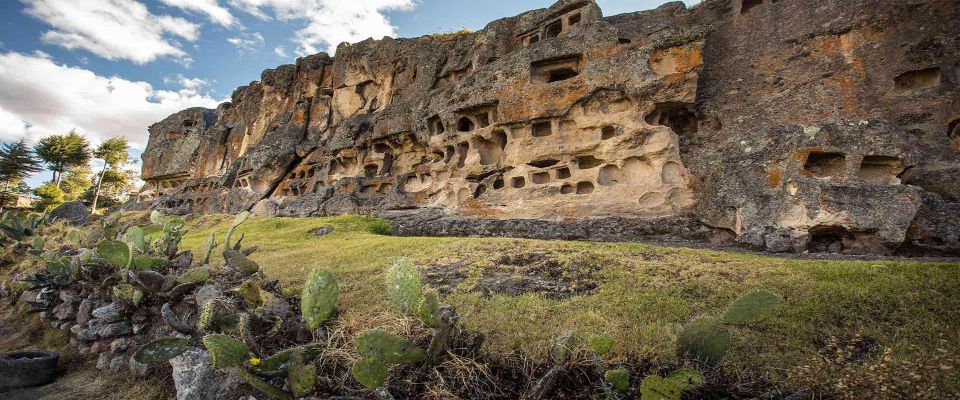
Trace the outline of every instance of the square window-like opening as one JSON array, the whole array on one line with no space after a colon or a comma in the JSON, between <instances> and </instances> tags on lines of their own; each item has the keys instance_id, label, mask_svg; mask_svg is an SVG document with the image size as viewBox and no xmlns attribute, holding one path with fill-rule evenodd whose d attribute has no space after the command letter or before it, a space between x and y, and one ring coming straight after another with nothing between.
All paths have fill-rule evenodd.
<instances>
[{"instance_id":1,"label":"square window-like opening","mask_svg":"<svg viewBox=\"0 0 960 400\"><path fill-rule=\"evenodd\" d=\"M572 27L575 26L581 22L581 13L577 13L570 16L569 15L568 22L568 26Z\"/></svg>"},{"instance_id":2,"label":"square window-like opening","mask_svg":"<svg viewBox=\"0 0 960 400\"><path fill-rule=\"evenodd\" d=\"M547 38L557 37L563 30L562 22L561 20L557 20L547 25L545 30L544 37Z\"/></svg>"},{"instance_id":3,"label":"square window-like opening","mask_svg":"<svg viewBox=\"0 0 960 400\"><path fill-rule=\"evenodd\" d=\"M573 68L569 67L564 67L549 71L547 78L547 83L557 82L573 78L579 75L579 72Z\"/></svg>"},{"instance_id":4,"label":"square window-like opening","mask_svg":"<svg viewBox=\"0 0 960 400\"><path fill-rule=\"evenodd\" d=\"M844 153L830 152L812 152L807 157L803 170L816 177L829 177L839 175L844 171L846 164L846 157Z\"/></svg>"},{"instance_id":5,"label":"square window-like opening","mask_svg":"<svg viewBox=\"0 0 960 400\"><path fill-rule=\"evenodd\" d=\"M533 137L544 137L552 135L552 123L549 121L542 121L540 122L535 122L531 127Z\"/></svg>"},{"instance_id":6,"label":"square window-like opening","mask_svg":"<svg viewBox=\"0 0 960 400\"><path fill-rule=\"evenodd\" d=\"M762 0L743 0L742 4L741 5L741 14L746 13L750 10L762 4Z\"/></svg>"}]
</instances>

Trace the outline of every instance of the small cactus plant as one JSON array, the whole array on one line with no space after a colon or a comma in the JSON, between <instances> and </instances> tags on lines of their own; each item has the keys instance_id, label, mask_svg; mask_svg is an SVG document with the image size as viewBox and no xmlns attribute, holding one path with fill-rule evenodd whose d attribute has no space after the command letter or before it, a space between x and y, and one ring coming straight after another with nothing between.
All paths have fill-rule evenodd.
<instances>
[{"instance_id":1,"label":"small cactus plant","mask_svg":"<svg viewBox=\"0 0 960 400\"><path fill-rule=\"evenodd\" d=\"M187 270L177 277L176 282L180 284L186 284L201 283L207 281L210 277L210 272L209 268L205 267L195 267Z\"/></svg>"},{"instance_id":2,"label":"small cactus plant","mask_svg":"<svg viewBox=\"0 0 960 400\"><path fill-rule=\"evenodd\" d=\"M315 269L310 272L304 285L303 291L301 295L301 310L303 319L310 330L315 330L327 320L336 309L336 300L339 293L339 288L337 283L333 276L329 271L322 269Z\"/></svg>"},{"instance_id":3,"label":"small cactus plant","mask_svg":"<svg viewBox=\"0 0 960 400\"><path fill-rule=\"evenodd\" d=\"M136 226L131 226L125 231L123 242L127 243L130 247L133 252L140 253L144 252L145 248L145 236L144 231L140 228Z\"/></svg>"},{"instance_id":4,"label":"small cactus plant","mask_svg":"<svg viewBox=\"0 0 960 400\"><path fill-rule=\"evenodd\" d=\"M403 338L379 329L366 330L354 338L355 345L358 351L362 356L378 358L388 365L398 364L415 363L421 361L426 357L426 353L421 349L416 347Z\"/></svg>"},{"instance_id":5,"label":"small cactus plant","mask_svg":"<svg viewBox=\"0 0 960 400\"><path fill-rule=\"evenodd\" d=\"M731 339L731 334L721 321L712 317L702 317L694 320L684 326L678 338L678 350L681 356L688 356L708 364L715 364L725 355L729 348Z\"/></svg>"},{"instance_id":6,"label":"small cactus plant","mask_svg":"<svg viewBox=\"0 0 960 400\"><path fill-rule=\"evenodd\" d=\"M211 232L205 244L203 256L202 260L201 265L208 265L215 245L215 234Z\"/></svg>"},{"instance_id":7,"label":"small cactus plant","mask_svg":"<svg viewBox=\"0 0 960 400\"><path fill-rule=\"evenodd\" d=\"M120 301L135 305L141 304L144 298L143 292L129 284L120 284L112 287L112 292L114 298Z\"/></svg>"},{"instance_id":8,"label":"small cactus plant","mask_svg":"<svg viewBox=\"0 0 960 400\"><path fill-rule=\"evenodd\" d=\"M237 227L247 220L250 215L249 211L243 211L235 216L234 220L227 232L224 241L223 246L224 250L233 248L233 244L231 243L231 239L234 232Z\"/></svg>"},{"instance_id":9,"label":"small cactus plant","mask_svg":"<svg viewBox=\"0 0 960 400\"><path fill-rule=\"evenodd\" d=\"M784 299L779 295L766 290L761 289L752 291L742 296L731 304L721 318L725 323L733 325L743 325L761 322L771 316L779 307Z\"/></svg>"},{"instance_id":10,"label":"small cactus plant","mask_svg":"<svg viewBox=\"0 0 960 400\"><path fill-rule=\"evenodd\" d=\"M212 356L214 368L219 369L230 367L237 366L243 363L247 360L251 350L241 341L228 335L218 334L209 334L203 337L202 342Z\"/></svg>"},{"instance_id":11,"label":"small cactus plant","mask_svg":"<svg viewBox=\"0 0 960 400\"><path fill-rule=\"evenodd\" d=\"M440 303L438 293L434 290L428 290L424 292L418 308L417 316L424 325L435 329L439 327L440 323Z\"/></svg>"},{"instance_id":12,"label":"small cactus plant","mask_svg":"<svg viewBox=\"0 0 960 400\"><path fill-rule=\"evenodd\" d=\"M704 377L697 371L689 369L681 369L665 377L661 377L656 375L652 375L645 377L641 384L640 390L641 394L641 400L680 400L683 391L697 387L701 385L705 382Z\"/></svg>"},{"instance_id":13,"label":"small cactus plant","mask_svg":"<svg viewBox=\"0 0 960 400\"><path fill-rule=\"evenodd\" d=\"M630 382L629 377L629 373L626 369L621 367L621 368L607 370L604 374L604 380L620 393L625 393L629 391Z\"/></svg>"},{"instance_id":14,"label":"small cactus plant","mask_svg":"<svg viewBox=\"0 0 960 400\"><path fill-rule=\"evenodd\" d=\"M306 363L303 350L297 348L293 353L287 377L289 382L290 390L294 397L298 398L306 396L314 392L317 376L317 371L315 365Z\"/></svg>"},{"instance_id":15,"label":"small cactus plant","mask_svg":"<svg viewBox=\"0 0 960 400\"><path fill-rule=\"evenodd\" d=\"M131 248L127 243L115 240L111 240L100 243L96 248L96 255L111 265L118 268L129 268L131 265L133 260Z\"/></svg>"},{"instance_id":16,"label":"small cactus plant","mask_svg":"<svg viewBox=\"0 0 960 400\"><path fill-rule=\"evenodd\" d=\"M601 356L608 354L612 349L614 342L613 338L609 334L603 333L605 334L596 335L589 337L587 341L587 347L598 355Z\"/></svg>"},{"instance_id":17,"label":"small cactus plant","mask_svg":"<svg viewBox=\"0 0 960 400\"><path fill-rule=\"evenodd\" d=\"M155 340L145 345L136 351L133 355L134 360L143 364L153 364L166 361L178 356L192 347L190 339L178 337L168 337Z\"/></svg>"},{"instance_id":18,"label":"small cactus plant","mask_svg":"<svg viewBox=\"0 0 960 400\"><path fill-rule=\"evenodd\" d=\"M405 313L410 314L416 314L421 301L422 284L415 266L410 258L402 258L394 263L387 272L387 290L388 298Z\"/></svg>"},{"instance_id":19,"label":"small cactus plant","mask_svg":"<svg viewBox=\"0 0 960 400\"><path fill-rule=\"evenodd\" d=\"M354 363L351 369L351 373L355 380L363 386L369 389L374 389L382 386L388 375L388 369L385 363L379 359L374 357L367 357L361 359Z\"/></svg>"}]
</instances>

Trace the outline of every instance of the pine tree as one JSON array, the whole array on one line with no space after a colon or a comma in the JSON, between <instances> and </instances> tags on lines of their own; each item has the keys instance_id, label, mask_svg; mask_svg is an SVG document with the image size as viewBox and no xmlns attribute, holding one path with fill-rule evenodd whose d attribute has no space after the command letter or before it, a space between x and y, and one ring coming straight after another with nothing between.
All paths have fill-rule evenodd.
<instances>
[{"instance_id":1,"label":"pine tree","mask_svg":"<svg viewBox=\"0 0 960 400\"><path fill-rule=\"evenodd\" d=\"M63 172L75 166L84 165L88 164L91 157L91 151L87 139L75 131L72 131L66 135L57 135L51 136L41 139L35 148L36 155L47 164L47 166L53 173L53 181L59 189Z\"/></svg>"},{"instance_id":2,"label":"pine tree","mask_svg":"<svg viewBox=\"0 0 960 400\"><path fill-rule=\"evenodd\" d=\"M5 143L0 147L0 211L12 200L16 199L18 194L21 190L20 186L23 180L32 174L43 170L41 163L27 144L22 138L19 142Z\"/></svg>"},{"instance_id":3,"label":"pine tree","mask_svg":"<svg viewBox=\"0 0 960 400\"><path fill-rule=\"evenodd\" d=\"M104 160L104 166L97 179L93 198L91 206L91 213L95 213L97 209L99 199L104 182L108 176L108 169L111 171L117 170L128 162L128 143L126 139L121 137L116 137L103 142L94 153L95 157Z\"/></svg>"}]
</instances>

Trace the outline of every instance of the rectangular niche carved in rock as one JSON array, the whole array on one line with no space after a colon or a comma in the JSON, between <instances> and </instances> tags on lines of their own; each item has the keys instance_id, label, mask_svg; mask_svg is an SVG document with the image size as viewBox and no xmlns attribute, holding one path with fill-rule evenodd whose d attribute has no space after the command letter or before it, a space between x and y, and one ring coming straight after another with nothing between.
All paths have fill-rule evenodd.
<instances>
[{"instance_id":1,"label":"rectangular niche carved in rock","mask_svg":"<svg viewBox=\"0 0 960 400\"><path fill-rule=\"evenodd\" d=\"M762 4L762 0L743 0L741 4L741 14L746 13L753 8Z\"/></svg>"},{"instance_id":2,"label":"rectangular niche carved in rock","mask_svg":"<svg viewBox=\"0 0 960 400\"><path fill-rule=\"evenodd\" d=\"M844 153L830 152L811 152L807 157L803 170L816 177L828 177L841 174L845 168L846 162L846 157Z\"/></svg>"},{"instance_id":3,"label":"rectangular niche carved in rock","mask_svg":"<svg viewBox=\"0 0 960 400\"><path fill-rule=\"evenodd\" d=\"M898 175L903 172L904 168L902 160L898 157L890 156L868 155L863 158L858 175L862 180L869 183L885 185L899 184L900 182Z\"/></svg>"},{"instance_id":4,"label":"rectangular niche carved in rock","mask_svg":"<svg viewBox=\"0 0 960 400\"><path fill-rule=\"evenodd\" d=\"M896 77L895 82L896 89L901 92L905 91L918 90L940 86L941 75L941 71L939 67L933 67L920 70L906 72Z\"/></svg>"},{"instance_id":5,"label":"rectangular niche carved in rock","mask_svg":"<svg viewBox=\"0 0 960 400\"><path fill-rule=\"evenodd\" d=\"M544 137L552 135L552 125L551 121L541 121L532 123L531 132L533 137Z\"/></svg>"},{"instance_id":6,"label":"rectangular niche carved in rock","mask_svg":"<svg viewBox=\"0 0 960 400\"><path fill-rule=\"evenodd\" d=\"M567 80L578 76L581 70L582 60L582 55L575 55L539 61L535 62L531 64L531 82L543 84Z\"/></svg>"}]
</instances>

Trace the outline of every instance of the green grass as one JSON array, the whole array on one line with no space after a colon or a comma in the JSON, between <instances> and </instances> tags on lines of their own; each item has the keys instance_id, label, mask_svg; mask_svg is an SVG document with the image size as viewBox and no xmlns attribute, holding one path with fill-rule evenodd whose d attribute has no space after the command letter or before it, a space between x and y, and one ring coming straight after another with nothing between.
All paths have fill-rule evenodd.
<instances>
[{"instance_id":1,"label":"green grass","mask_svg":"<svg viewBox=\"0 0 960 400\"><path fill-rule=\"evenodd\" d=\"M728 303L751 288L765 288L781 294L786 299L777 316L755 326L735 329L733 348L724 364L735 370L747 369L766 378L806 386L810 380L840 379L829 374L870 376L870 363L881 359L884 348L892 351L894 363L924 364L927 352L944 350L953 356L957 350L957 331L960 326L960 264L889 261L841 261L797 260L695 249L669 248L629 243L619 244L491 238L435 238L382 236L370 232L381 221L365 217L304 218L251 218L237 230L245 234L244 245L260 247L253 257L268 275L287 285L298 286L311 268L329 268L340 282L339 319L361 330L400 313L385 300L383 272L399 257L410 257L421 267L463 262L468 278L443 300L457 306L464 327L484 333L489 351L541 358L549 340L572 326L583 336L604 332L616 339L611 359L622 360L629 353L667 362L676 361L674 342L681 325L700 315L720 315ZM539 251L564 263L591 262L601 265L592 277L598 287L591 293L560 300L529 293L485 295L471 290L481 279L502 267L493 261L504 254L520 254ZM215 232L220 243L233 217L208 216L191 220L182 247L200 255L208 233ZM842 343L868 337L875 345L865 359L838 365L822 350L830 337ZM336 230L323 238L310 235L311 229L330 225ZM941 373L953 375L960 365L948 365ZM223 261L215 256L215 266Z\"/></svg>"}]
</instances>

